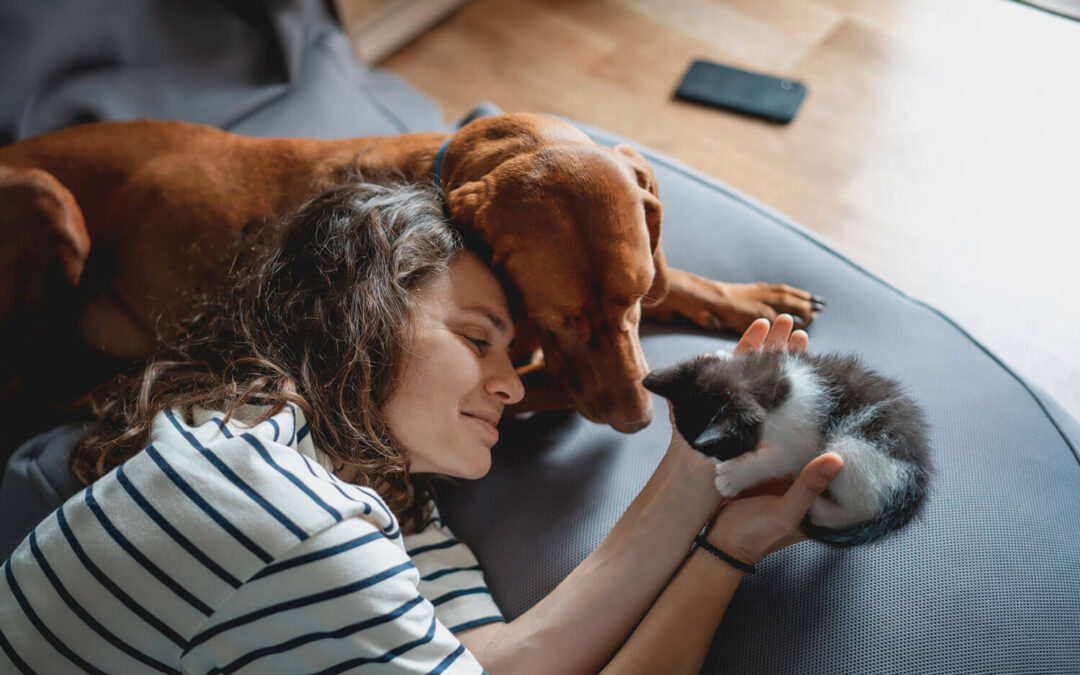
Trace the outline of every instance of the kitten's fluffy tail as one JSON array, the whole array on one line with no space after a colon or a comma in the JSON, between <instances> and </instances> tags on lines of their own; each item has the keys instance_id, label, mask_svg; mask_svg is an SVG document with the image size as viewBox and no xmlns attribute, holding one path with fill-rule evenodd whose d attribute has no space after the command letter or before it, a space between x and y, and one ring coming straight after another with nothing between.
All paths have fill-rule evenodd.
<instances>
[{"instance_id":1,"label":"kitten's fluffy tail","mask_svg":"<svg viewBox=\"0 0 1080 675\"><path fill-rule=\"evenodd\" d=\"M843 548L875 542L895 533L910 522L921 512L927 491L929 472L913 467L914 474L911 480L906 481L900 494L896 496L891 507L875 519L844 528L829 528L812 524L809 514L803 519L800 528L807 537L837 548Z\"/></svg>"}]
</instances>

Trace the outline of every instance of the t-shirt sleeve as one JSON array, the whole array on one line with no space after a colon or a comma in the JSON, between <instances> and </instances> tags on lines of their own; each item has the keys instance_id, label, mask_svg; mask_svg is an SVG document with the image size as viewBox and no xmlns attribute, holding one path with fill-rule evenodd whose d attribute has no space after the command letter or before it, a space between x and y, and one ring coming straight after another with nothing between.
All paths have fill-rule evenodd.
<instances>
[{"instance_id":1,"label":"t-shirt sleeve","mask_svg":"<svg viewBox=\"0 0 1080 675\"><path fill-rule=\"evenodd\" d=\"M343 672L368 664L381 664L374 671L410 673L483 673L482 667L437 617L435 606L418 592L419 572L400 544L364 518L356 517L346 519L313 536L245 582L195 633L181 661L185 672L207 672L215 668L225 672Z\"/></svg>"},{"instance_id":2,"label":"t-shirt sleeve","mask_svg":"<svg viewBox=\"0 0 1080 675\"><path fill-rule=\"evenodd\" d=\"M467 545L457 539L442 521L436 508L431 503L431 514L419 532L405 537L406 550L416 565L420 576L419 592L433 604L438 619L454 633L491 623L503 622L504 618L493 599L476 558Z\"/></svg>"}]
</instances>

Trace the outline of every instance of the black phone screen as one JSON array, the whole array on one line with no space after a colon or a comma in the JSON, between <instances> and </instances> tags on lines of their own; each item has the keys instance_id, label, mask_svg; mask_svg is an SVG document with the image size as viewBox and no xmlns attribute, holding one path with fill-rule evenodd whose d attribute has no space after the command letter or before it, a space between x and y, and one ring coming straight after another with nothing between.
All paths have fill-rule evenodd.
<instances>
[{"instance_id":1,"label":"black phone screen","mask_svg":"<svg viewBox=\"0 0 1080 675\"><path fill-rule=\"evenodd\" d=\"M722 108L776 122L786 123L792 120L807 92L807 85L798 81L740 69L704 60L695 60L682 79L676 92L678 98Z\"/></svg>"}]
</instances>

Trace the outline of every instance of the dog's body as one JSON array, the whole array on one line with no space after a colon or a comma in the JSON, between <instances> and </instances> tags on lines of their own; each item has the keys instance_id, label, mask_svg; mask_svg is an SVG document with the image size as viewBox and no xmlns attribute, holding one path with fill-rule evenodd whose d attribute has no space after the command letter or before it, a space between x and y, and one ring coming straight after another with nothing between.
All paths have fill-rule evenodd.
<instances>
[{"instance_id":1,"label":"dog's body","mask_svg":"<svg viewBox=\"0 0 1080 675\"><path fill-rule=\"evenodd\" d=\"M452 221L471 230L491 248L492 262L516 290L528 321L519 327L519 358L543 347L544 360L522 368L529 393L524 409L572 405L589 418L628 432L642 427L651 419L651 398L639 382L647 371L636 332L642 315L668 320L681 315L704 327L741 329L757 316L783 310L810 322L816 309L809 294L783 286L722 284L666 267L660 242L661 209L654 176L646 161L628 145L602 149L575 128L543 115L511 114L476 120L452 136L429 133L341 140L251 138L188 123L143 121L80 125L0 148L0 225L6 241L0 256L0 345L15 362L3 375L9 400L34 389L54 404L102 380L121 362L147 356L184 311L192 290L220 279L228 251L245 229L294 210L321 186L339 179L352 167L373 174L390 168L411 180L431 180L436 153L448 137L440 178ZM83 380L49 382L89 357L108 359Z\"/></svg>"}]
</instances>

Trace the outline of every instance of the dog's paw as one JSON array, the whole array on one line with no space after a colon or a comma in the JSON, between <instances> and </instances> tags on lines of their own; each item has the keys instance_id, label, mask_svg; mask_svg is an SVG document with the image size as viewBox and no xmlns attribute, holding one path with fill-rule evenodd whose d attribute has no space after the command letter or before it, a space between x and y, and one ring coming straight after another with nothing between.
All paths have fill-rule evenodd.
<instances>
[{"instance_id":1,"label":"dog's paw","mask_svg":"<svg viewBox=\"0 0 1080 675\"><path fill-rule=\"evenodd\" d=\"M742 332L757 318L774 316L780 313L787 313L795 319L795 328L803 328L810 324L817 315L825 306L824 300L806 291L783 284L773 284L762 282L743 284L712 282L718 291L709 309L715 318L713 329L734 329Z\"/></svg>"}]
</instances>

